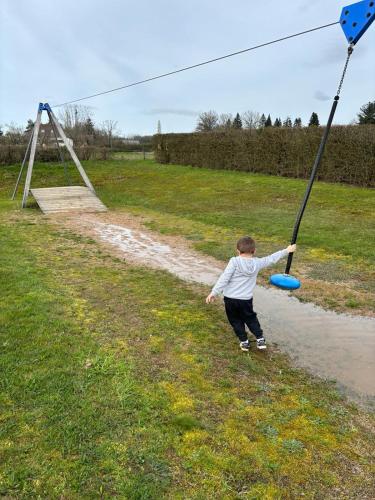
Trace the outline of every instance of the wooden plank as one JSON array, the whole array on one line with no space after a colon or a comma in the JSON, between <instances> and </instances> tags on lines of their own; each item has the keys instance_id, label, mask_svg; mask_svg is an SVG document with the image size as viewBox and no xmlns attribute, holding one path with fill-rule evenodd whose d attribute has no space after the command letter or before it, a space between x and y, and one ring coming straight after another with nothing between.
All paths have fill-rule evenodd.
<instances>
[{"instance_id":1,"label":"wooden plank","mask_svg":"<svg viewBox=\"0 0 375 500\"><path fill-rule=\"evenodd\" d=\"M74 211L87 212L102 212L108 210L105 206L89 188L81 186L72 186L68 187L40 188L30 190L31 192L44 214L53 213Z\"/></svg>"}]
</instances>

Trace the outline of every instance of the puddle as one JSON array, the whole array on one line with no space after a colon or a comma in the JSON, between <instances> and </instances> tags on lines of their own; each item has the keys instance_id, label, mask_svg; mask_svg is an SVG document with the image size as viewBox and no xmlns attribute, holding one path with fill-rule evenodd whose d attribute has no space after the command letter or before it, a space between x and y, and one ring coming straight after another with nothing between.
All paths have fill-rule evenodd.
<instances>
[{"instance_id":1,"label":"puddle","mask_svg":"<svg viewBox=\"0 0 375 500\"><path fill-rule=\"evenodd\" d=\"M112 224L97 223L94 228L96 232L102 240L115 246L122 251L124 255L129 256L134 260L138 261L144 264L161 269L167 269L172 273L185 280L209 285L213 284L222 270L219 268L208 268L207 263L202 257L184 252L183 254L181 250L177 251L168 244L164 244L152 238L143 232Z\"/></svg>"},{"instance_id":2,"label":"puddle","mask_svg":"<svg viewBox=\"0 0 375 500\"><path fill-rule=\"evenodd\" d=\"M323 378L335 380L349 398L367 406L375 406L375 319L346 315L324 310L312 304L300 302L283 291L257 286L254 295L254 304L268 339L289 355L296 364ZM100 240L130 261L151 267L167 270L184 280L212 286L222 271L224 264L212 258L204 256L188 248L182 239L173 239L142 229L133 219L124 217L124 225L102 222L103 219L111 219L111 213L103 216L85 215L73 221L75 230L80 228L93 237ZM203 302L202 296L202 307L208 307Z\"/></svg>"}]
</instances>

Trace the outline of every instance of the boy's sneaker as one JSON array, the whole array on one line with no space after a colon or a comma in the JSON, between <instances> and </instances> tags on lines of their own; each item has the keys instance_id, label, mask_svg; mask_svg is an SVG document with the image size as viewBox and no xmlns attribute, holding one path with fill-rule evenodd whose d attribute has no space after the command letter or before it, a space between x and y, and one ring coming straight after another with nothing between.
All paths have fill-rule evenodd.
<instances>
[{"instance_id":1,"label":"boy's sneaker","mask_svg":"<svg viewBox=\"0 0 375 500\"><path fill-rule=\"evenodd\" d=\"M263 350L267 348L265 339L263 337L258 339L257 340L257 348Z\"/></svg>"},{"instance_id":2,"label":"boy's sneaker","mask_svg":"<svg viewBox=\"0 0 375 500\"><path fill-rule=\"evenodd\" d=\"M249 340L244 341L240 342L240 346L241 350L246 352L249 351L250 347L250 343Z\"/></svg>"}]
</instances>

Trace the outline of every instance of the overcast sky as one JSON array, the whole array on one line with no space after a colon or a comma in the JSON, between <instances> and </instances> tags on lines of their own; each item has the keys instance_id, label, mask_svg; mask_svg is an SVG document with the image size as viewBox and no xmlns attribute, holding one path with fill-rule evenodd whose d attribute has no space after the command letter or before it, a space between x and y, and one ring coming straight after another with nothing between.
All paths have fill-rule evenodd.
<instances>
[{"instance_id":1,"label":"overcast sky","mask_svg":"<svg viewBox=\"0 0 375 500\"><path fill-rule=\"evenodd\" d=\"M169 71L286 35L339 20L342 7L351 3L346 0L265 0L257 2L253 0L148 0L105 0L0 0L0 125L12 122L23 124L30 118L34 119L39 101L56 104ZM117 120L123 134L155 133L159 118L164 132L194 130L198 112L214 109L219 113L240 113L250 109L283 118L301 116L305 123L314 110L323 122L328 116L331 98L335 93L346 55L347 42L339 24L320 31L160 80L86 101L81 104L91 105L95 123L109 119ZM375 23L355 47L335 123L347 123L354 119L361 105L375 98Z\"/></svg>"}]
</instances>

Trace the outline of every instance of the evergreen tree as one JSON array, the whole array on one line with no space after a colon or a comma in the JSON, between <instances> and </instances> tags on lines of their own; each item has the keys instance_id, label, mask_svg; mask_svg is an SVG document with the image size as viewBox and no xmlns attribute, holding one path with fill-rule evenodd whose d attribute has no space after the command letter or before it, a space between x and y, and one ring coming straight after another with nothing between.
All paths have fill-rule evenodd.
<instances>
[{"instance_id":1,"label":"evergreen tree","mask_svg":"<svg viewBox=\"0 0 375 500\"><path fill-rule=\"evenodd\" d=\"M34 126L34 124L33 120L29 119L28 119L26 127L25 132L28 132L32 130Z\"/></svg>"},{"instance_id":2,"label":"evergreen tree","mask_svg":"<svg viewBox=\"0 0 375 500\"><path fill-rule=\"evenodd\" d=\"M313 112L310 118L309 122L309 126L318 126L320 125L319 120L317 113Z\"/></svg>"},{"instance_id":3,"label":"evergreen tree","mask_svg":"<svg viewBox=\"0 0 375 500\"><path fill-rule=\"evenodd\" d=\"M290 117L289 116L284 120L283 125L283 126L288 128L292 127L292 121Z\"/></svg>"},{"instance_id":4,"label":"evergreen tree","mask_svg":"<svg viewBox=\"0 0 375 500\"><path fill-rule=\"evenodd\" d=\"M3 136L3 132L1 128L1 125L0 127L0 137Z\"/></svg>"},{"instance_id":5,"label":"evergreen tree","mask_svg":"<svg viewBox=\"0 0 375 500\"><path fill-rule=\"evenodd\" d=\"M94 135L95 131L94 124L91 118L89 117L88 117L85 122L84 125L85 131L87 135Z\"/></svg>"},{"instance_id":6,"label":"evergreen tree","mask_svg":"<svg viewBox=\"0 0 375 500\"><path fill-rule=\"evenodd\" d=\"M269 114L267 118L265 123L265 127L272 127L272 120L270 114Z\"/></svg>"},{"instance_id":7,"label":"evergreen tree","mask_svg":"<svg viewBox=\"0 0 375 500\"><path fill-rule=\"evenodd\" d=\"M239 113L237 113L233 121L233 125L232 123L233 128L238 129L242 129L242 121Z\"/></svg>"},{"instance_id":8,"label":"evergreen tree","mask_svg":"<svg viewBox=\"0 0 375 500\"><path fill-rule=\"evenodd\" d=\"M162 132L161 124L160 120L158 120L157 125L157 134L161 134Z\"/></svg>"},{"instance_id":9,"label":"evergreen tree","mask_svg":"<svg viewBox=\"0 0 375 500\"><path fill-rule=\"evenodd\" d=\"M360 112L358 115L358 122L360 125L367 124L375 124L375 100L364 105L360 108Z\"/></svg>"},{"instance_id":10,"label":"evergreen tree","mask_svg":"<svg viewBox=\"0 0 375 500\"><path fill-rule=\"evenodd\" d=\"M260 128L264 128L266 123L266 118L264 112L261 116L260 121Z\"/></svg>"},{"instance_id":11,"label":"evergreen tree","mask_svg":"<svg viewBox=\"0 0 375 500\"><path fill-rule=\"evenodd\" d=\"M302 126L302 119L299 117L297 117L294 121L293 127L296 128L301 128Z\"/></svg>"},{"instance_id":12,"label":"evergreen tree","mask_svg":"<svg viewBox=\"0 0 375 500\"><path fill-rule=\"evenodd\" d=\"M282 123L280 118L276 118L274 123L274 127L281 127Z\"/></svg>"}]
</instances>

